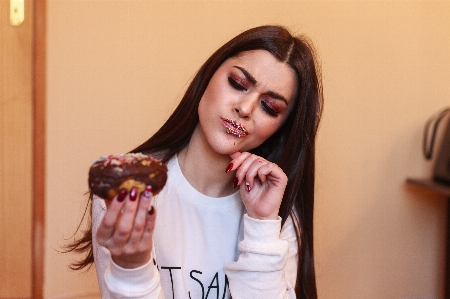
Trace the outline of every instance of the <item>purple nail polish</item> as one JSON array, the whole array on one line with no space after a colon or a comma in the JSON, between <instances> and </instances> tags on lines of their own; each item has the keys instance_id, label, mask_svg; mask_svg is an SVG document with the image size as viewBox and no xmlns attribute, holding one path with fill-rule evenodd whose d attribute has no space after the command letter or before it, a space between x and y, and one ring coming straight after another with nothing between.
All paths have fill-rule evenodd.
<instances>
[{"instance_id":1,"label":"purple nail polish","mask_svg":"<svg viewBox=\"0 0 450 299\"><path fill-rule=\"evenodd\" d=\"M127 194L128 193L126 189L122 189L122 191L121 189L117 198L118 201L121 202L124 200Z\"/></svg>"},{"instance_id":2,"label":"purple nail polish","mask_svg":"<svg viewBox=\"0 0 450 299\"><path fill-rule=\"evenodd\" d=\"M152 187L153 186L150 185L146 186L146 187L144 191L143 197L146 201L147 200L150 198L152 191Z\"/></svg>"},{"instance_id":3,"label":"purple nail polish","mask_svg":"<svg viewBox=\"0 0 450 299\"><path fill-rule=\"evenodd\" d=\"M247 182L245 182L245 184L247 192L250 192L251 191L250 186L251 185Z\"/></svg>"},{"instance_id":4,"label":"purple nail polish","mask_svg":"<svg viewBox=\"0 0 450 299\"><path fill-rule=\"evenodd\" d=\"M233 163L230 163L227 167L225 171L227 174L230 170L231 172L231 170L233 167Z\"/></svg>"},{"instance_id":5,"label":"purple nail polish","mask_svg":"<svg viewBox=\"0 0 450 299\"><path fill-rule=\"evenodd\" d=\"M130 192L130 199L131 201L135 201L137 197L137 188L135 187L133 187Z\"/></svg>"}]
</instances>

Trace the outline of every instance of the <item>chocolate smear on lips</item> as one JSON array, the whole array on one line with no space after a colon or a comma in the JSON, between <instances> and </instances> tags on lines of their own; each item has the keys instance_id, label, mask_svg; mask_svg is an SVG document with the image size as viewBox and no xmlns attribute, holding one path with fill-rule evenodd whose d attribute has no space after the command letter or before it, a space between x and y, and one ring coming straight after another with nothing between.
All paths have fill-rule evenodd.
<instances>
[{"instance_id":1,"label":"chocolate smear on lips","mask_svg":"<svg viewBox=\"0 0 450 299\"><path fill-rule=\"evenodd\" d=\"M249 134L248 133L248 132L244 126L240 123L234 120L233 120L226 118L222 118L222 120L224 123L226 129L226 133L234 136L239 138L240 137L244 137Z\"/></svg>"}]
</instances>

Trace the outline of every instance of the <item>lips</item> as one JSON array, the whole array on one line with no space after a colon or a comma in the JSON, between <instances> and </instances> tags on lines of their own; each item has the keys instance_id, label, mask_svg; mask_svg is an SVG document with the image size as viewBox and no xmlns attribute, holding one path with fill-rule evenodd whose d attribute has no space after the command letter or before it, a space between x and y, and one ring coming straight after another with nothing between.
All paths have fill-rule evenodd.
<instances>
[{"instance_id":1,"label":"lips","mask_svg":"<svg viewBox=\"0 0 450 299\"><path fill-rule=\"evenodd\" d=\"M226 131L226 133L234 136L239 138L240 137L244 137L249 134L248 133L248 132L244 126L240 123L234 120L233 120L226 118L221 118L222 122L225 127Z\"/></svg>"}]
</instances>

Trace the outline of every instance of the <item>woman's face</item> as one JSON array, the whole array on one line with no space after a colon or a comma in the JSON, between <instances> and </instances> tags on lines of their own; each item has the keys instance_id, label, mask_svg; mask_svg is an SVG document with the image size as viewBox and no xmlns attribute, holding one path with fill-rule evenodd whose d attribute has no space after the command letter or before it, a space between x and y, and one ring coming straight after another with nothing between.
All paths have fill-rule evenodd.
<instances>
[{"instance_id":1,"label":"woman's face","mask_svg":"<svg viewBox=\"0 0 450 299\"><path fill-rule=\"evenodd\" d=\"M220 66L211 79L199 103L199 127L209 145L217 152L223 154L229 154L239 151L248 151L260 145L274 133L278 130L287 118L292 109L297 86L295 71L287 64L279 61L269 52L262 50L255 50L241 53L237 56L228 59Z\"/></svg>"}]
</instances>

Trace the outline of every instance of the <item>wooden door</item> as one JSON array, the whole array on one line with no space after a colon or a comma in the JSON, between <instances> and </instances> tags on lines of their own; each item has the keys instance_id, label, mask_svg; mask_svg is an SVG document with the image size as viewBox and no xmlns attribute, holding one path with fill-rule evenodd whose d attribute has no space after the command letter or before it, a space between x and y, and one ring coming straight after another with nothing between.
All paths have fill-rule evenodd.
<instances>
[{"instance_id":1,"label":"wooden door","mask_svg":"<svg viewBox=\"0 0 450 299\"><path fill-rule=\"evenodd\" d=\"M43 202L41 190L35 191L36 180L34 179L36 171L36 144L35 135L36 111L35 107L36 99L36 68L35 59L36 51L35 42L34 1L24 1L25 20L18 26L11 26L10 21L10 0L0 0L0 298L41 298L42 270L36 270L36 266L42 268L42 262L36 259L36 245L42 249L43 239L32 242L36 235L35 228L37 221L34 205L35 200ZM40 283L36 289L36 272Z\"/></svg>"}]
</instances>

